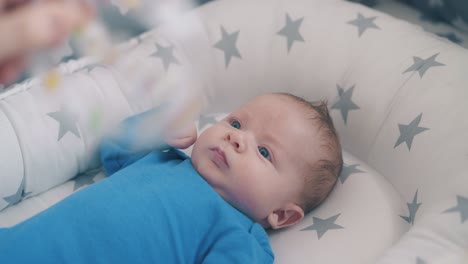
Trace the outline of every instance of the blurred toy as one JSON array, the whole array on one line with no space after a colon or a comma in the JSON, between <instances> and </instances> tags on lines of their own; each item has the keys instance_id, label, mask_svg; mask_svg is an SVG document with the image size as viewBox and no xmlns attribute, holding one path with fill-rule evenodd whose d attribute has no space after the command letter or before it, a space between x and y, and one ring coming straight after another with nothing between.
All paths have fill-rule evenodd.
<instances>
[{"instance_id":1,"label":"blurred toy","mask_svg":"<svg viewBox=\"0 0 468 264\"><path fill-rule=\"evenodd\" d=\"M138 58L130 56L126 52L116 48L116 44L111 42L112 34L98 16L96 19L85 26L76 30L70 38L77 57L90 57L103 64L118 68L128 86L132 90L127 94L129 102L137 102L141 100L151 100L151 105L156 106L164 103L166 107L151 117L149 121L153 127L159 127L145 132L152 131L151 137L156 138L160 137L160 128L164 127L170 129L181 129L198 117L204 103L199 97L201 85L195 81L195 73L184 70L171 71L164 65L166 73L155 76L154 68L139 62ZM112 4L117 5L123 14L132 9L136 11L140 8L153 11L152 17L156 17L158 22L177 19L181 12L181 6L187 6L189 1L181 5L185 1L149 0L111 0ZM66 108L74 104L67 103L68 100L78 100L71 97L69 92L60 91L64 78L58 69L50 66L56 62L46 56L41 58L35 66L39 65L37 73L42 76L44 90L51 100L59 100ZM97 105L88 109L87 121L83 120L94 133L104 133L108 124L106 118L113 113L107 113L105 107ZM178 40L187 38L194 32L190 32L192 25L172 23L169 32Z\"/></svg>"}]
</instances>

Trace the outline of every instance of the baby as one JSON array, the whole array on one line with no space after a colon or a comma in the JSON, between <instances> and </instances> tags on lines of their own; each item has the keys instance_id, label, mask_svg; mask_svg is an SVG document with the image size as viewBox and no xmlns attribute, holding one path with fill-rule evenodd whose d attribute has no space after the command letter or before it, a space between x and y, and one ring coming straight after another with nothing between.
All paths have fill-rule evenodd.
<instances>
[{"instance_id":1,"label":"baby","mask_svg":"<svg viewBox=\"0 0 468 264\"><path fill-rule=\"evenodd\" d=\"M124 132L103 142L101 151L102 163L109 177L69 197L47 210L13 227L0 230L0 263L245 263L273 263L274 257L264 228L277 229L296 224L311 210L320 204L332 190L342 167L342 157L340 143L325 104L313 104L289 94L266 94L254 98L224 119L206 130L197 138L195 127L185 135L166 140L170 148L147 151L133 149L132 144L136 135L134 129L148 117L145 113L130 118L123 123ZM194 144L191 159L176 148L185 148Z\"/></svg>"}]
</instances>

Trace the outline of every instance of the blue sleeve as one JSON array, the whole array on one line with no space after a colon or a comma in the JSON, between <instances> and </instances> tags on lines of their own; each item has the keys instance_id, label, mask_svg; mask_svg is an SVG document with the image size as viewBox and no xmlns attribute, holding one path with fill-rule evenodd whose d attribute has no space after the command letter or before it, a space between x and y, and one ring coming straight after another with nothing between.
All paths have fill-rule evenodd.
<instances>
[{"instance_id":1,"label":"blue sleeve","mask_svg":"<svg viewBox=\"0 0 468 264\"><path fill-rule=\"evenodd\" d=\"M133 163L138 160L144 156L148 153L147 151L141 152L135 152L127 148L125 143L123 139L116 139L106 138L101 145L101 149L100 153L101 157L101 162L104 168L107 175L110 176L119 170Z\"/></svg>"},{"instance_id":2,"label":"blue sleeve","mask_svg":"<svg viewBox=\"0 0 468 264\"><path fill-rule=\"evenodd\" d=\"M119 170L125 168L146 155L150 152L156 149L167 149L168 147L158 137L161 133L161 128L155 127L157 122L154 122L154 119L157 115L159 108L154 108L146 112L132 116L123 121L117 130L114 134L103 139L100 148L100 154L101 162L108 176L110 176Z\"/></svg>"},{"instance_id":3,"label":"blue sleeve","mask_svg":"<svg viewBox=\"0 0 468 264\"><path fill-rule=\"evenodd\" d=\"M274 262L274 257L266 234L262 227L255 223L250 233L238 232L233 232L225 234L219 237L206 256L203 260L202 264L223 264L227 263L231 264L241 263L264 264L270 264Z\"/></svg>"}]
</instances>

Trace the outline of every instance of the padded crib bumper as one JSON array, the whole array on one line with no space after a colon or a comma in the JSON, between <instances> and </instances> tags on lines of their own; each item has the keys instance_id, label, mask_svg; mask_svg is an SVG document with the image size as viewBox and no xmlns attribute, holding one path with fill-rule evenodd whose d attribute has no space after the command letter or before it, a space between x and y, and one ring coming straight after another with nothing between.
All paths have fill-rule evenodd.
<instances>
[{"instance_id":1,"label":"padded crib bumper","mask_svg":"<svg viewBox=\"0 0 468 264\"><path fill-rule=\"evenodd\" d=\"M88 64L84 60L77 62L71 62L61 67L62 73L67 75L63 78L60 91L47 91L38 78L17 86L3 94L0 100L0 153L1 160L0 171L0 198L0 209L17 203L26 197L33 196L70 179L80 173L99 166L97 151L100 132L91 119L93 111L101 111L96 106L109 107L115 112L115 116L109 118L116 121L130 114L129 105L112 75L111 71L104 68L97 67L90 71L86 69L78 70Z\"/></svg>"},{"instance_id":2,"label":"padded crib bumper","mask_svg":"<svg viewBox=\"0 0 468 264\"><path fill-rule=\"evenodd\" d=\"M16 200L13 195L16 195L18 186L22 185L22 181L24 173L23 162L21 150L15 130L5 113L1 110L0 115L0 142L1 146L0 157L1 163L3 164L0 168L0 197L6 197L6 199L10 196L18 202L21 200L21 196ZM4 209L8 202L5 198L0 201L0 209Z\"/></svg>"},{"instance_id":3,"label":"padded crib bumper","mask_svg":"<svg viewBox=\"0 0 468 264\"><path fill-rule=\"evenodd\" d=\"M136 46L132 51L136 59L149 62L156 76L166 76L187 67L195 71L210 103L204 114L230 111L255 95L267 92L289 92L310 100L327 99L344 148L350 155L345 155L345 166L337 187L327 201L296 226L269 234L278 263L416 263L465 263L468 244L468 148L466 137L468 109L468 51L423 31L418 27L366 7L340 0L219 0L198 8L183 19L198 17L202 23L194 25L198 33L185 40L169 34L172 25L165 25L134 40ZM9 162L0 164L0 198L0 208L25 196L36 194L71 178L78 173L99 165L96 155L98 139L87 117L97 103L110 110L110 119L118 120L151 106L143 99L130 105L127 91L131 88L125 79L125 73L99 66L82 69L65 78L64 92L72 95L73 115L63 110L59 102L42 99L37 92L43 88L38 82L15 88L0 101L0 159Z\"/></svg>"}]
</instances>

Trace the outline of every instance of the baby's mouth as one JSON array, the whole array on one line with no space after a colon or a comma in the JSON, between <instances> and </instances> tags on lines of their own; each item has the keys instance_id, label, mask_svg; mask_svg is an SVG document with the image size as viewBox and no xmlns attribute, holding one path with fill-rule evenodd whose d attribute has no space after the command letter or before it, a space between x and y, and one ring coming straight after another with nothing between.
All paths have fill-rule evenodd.
<instances>
[{"instance_id":1,"label":"baby's mouth","mask_svg":"<svg viewBox=\"0 0 468 264\"><path fill-rule=\"evenodd\" d=\"M212 147L214 148L210 148L212 155L212 159L213 161L218 167L223 168L229 168L229 165L227 161L225 153L221 149L217 147Z\"/></svg>"}]
</instances>

